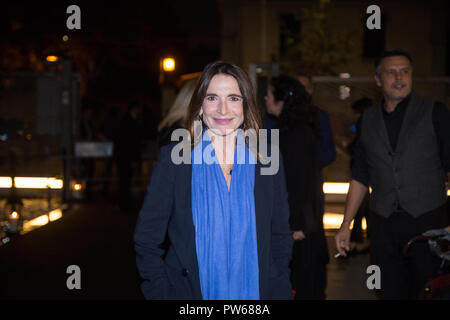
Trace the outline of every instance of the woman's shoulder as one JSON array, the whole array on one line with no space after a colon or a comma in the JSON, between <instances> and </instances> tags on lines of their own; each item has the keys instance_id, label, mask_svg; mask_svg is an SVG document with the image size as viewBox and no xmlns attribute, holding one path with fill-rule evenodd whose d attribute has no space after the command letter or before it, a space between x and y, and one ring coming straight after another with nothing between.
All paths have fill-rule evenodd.
<instances>
[{"instance_id":1,"label":"woman's shoulder","mask_svg":"<svg viewBox=\"0 0 450 320\"><path fill-rule=\"evenodd\" d=\"M257 161L255 165L256 174L260 176L264 176L268 179L276 179L279 177L280 173L284 174L283 163L283 157L280 148L280 146L276 144L271 144L273 145L268 145L267 149L262 152L258 153Z\"/></svg>"},{"instance_id":2,"label":"woman's shoulder","mask_svg":"<svg viewBox=\"0 0 450 320\"><path fill-rule=\"evenodd\" d=\"M161 147L159 151L158 162L162 162L168 165L178 166L179 165L187 165L191 164L191 146L189 142L182 141L180 142L172 142L168 144Z\"/></svg>"}]
</instances>

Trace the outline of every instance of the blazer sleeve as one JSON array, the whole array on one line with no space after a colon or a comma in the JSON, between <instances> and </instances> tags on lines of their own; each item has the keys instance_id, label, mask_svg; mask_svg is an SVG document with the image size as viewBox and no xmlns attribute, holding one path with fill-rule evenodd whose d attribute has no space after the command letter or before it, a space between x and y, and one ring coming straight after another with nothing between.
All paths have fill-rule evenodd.
<instances>
[{"instance_id":1,"label":"blazer sleeve","mask_svg":"<svg viewBox=\"0 0 450 320\"><path fill-rule=\"evenodd\" d=\"M137 222L134 234L134 240L136 255L136 262L139 273L143 280L141 285L141 289L146 299L166 299L171 290L164 263L162 256L164 252L160 247L165 239L168 224L172 211L174 196L173 192L174 186L175 167L170 158L171 150L170 146L164 146L160 151L157 162L148 185L147 192Z\"/></svg>"},{"instance_id":2,"label":"blazer sleeve","mask_svg":"<svg viewBox=\"0 0 450 320\"><path fill-rule=\"evenodd\" d=\"M279 299L292 299L292 290L290 284L289 277L290 273L289 266L292 254L293 239L289 224L289 213L288 196L286 187L284 166L282 157L280 152L279 170L274 176L274 211L271 223L272 227L271 242L271 250L276 268L282 275L285 281L281 281L277 285L280 289L278 294L272 298Z\"/></svg>"}]
</instances>

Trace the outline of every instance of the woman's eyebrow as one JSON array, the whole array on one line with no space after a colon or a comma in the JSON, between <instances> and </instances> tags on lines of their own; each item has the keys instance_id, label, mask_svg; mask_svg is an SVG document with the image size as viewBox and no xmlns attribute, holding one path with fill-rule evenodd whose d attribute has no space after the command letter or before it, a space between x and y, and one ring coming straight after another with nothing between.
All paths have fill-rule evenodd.
<instances>
[{"instance_id":1,"label":"woman's eyebrow","mask_svg":"<svg viewBox=\"0 0 450 320\"><path fill-rule=\"evenodd\" d=\"M236 97L244 99L242 98L244 97L238 94L236 94L232 93L234 94L230 94L226 97ZM214 93L207 93L206 96L213 96L218 97L218 94Z\"/></svg>"}]
</instances>

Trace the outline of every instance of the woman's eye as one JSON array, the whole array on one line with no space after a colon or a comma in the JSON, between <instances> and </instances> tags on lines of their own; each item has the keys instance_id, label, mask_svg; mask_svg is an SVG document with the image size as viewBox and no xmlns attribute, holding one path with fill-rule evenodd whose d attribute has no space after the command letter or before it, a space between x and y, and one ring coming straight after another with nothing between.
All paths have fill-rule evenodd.
<instances>
[{"instance_id":1,"label":"woman's eye","mask_svg":"<svg viewBox=\"0 0 450 320\"><path fill-rule=\"evenodd\" d=\"M216 100L216 97L212 96L207 96L206 100L207 98L207 102L208 101L212 102Z\"/></svg>"},{"instance_id":2,"label":"woman's eye","mask_svg":"<svg viewBox=\"0 0 450 320\"><path fill-rule=\"evenodd\" d=\"M230 97L230 100L233 102L237 102L241 101L241 98L239 97L232 96L234 97Z\"/></svg>"}]
</instances>

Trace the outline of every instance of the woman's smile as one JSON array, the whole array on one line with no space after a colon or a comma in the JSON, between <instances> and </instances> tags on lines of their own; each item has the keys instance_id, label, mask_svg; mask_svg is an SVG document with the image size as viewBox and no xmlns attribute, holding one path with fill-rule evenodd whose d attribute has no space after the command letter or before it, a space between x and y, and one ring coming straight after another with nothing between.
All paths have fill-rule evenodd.
<instances>
[{"instance_id":1,"label":"woman's smile","mask_svg":"<svg viewBox=\"0 0 450 320\"><path fill-rule=\"evenodd\" d=\"M219 125L228 125L234 120L231 118L214 118L214 122Z\"/></svg>"}]
</instances>

